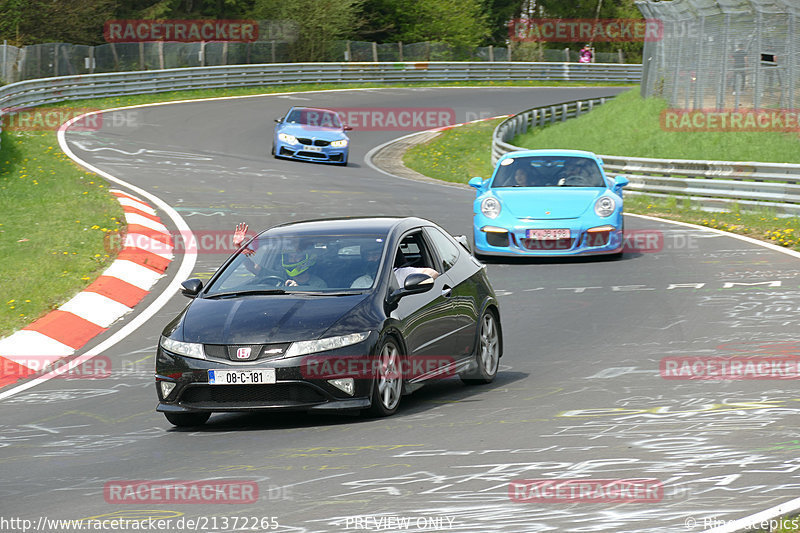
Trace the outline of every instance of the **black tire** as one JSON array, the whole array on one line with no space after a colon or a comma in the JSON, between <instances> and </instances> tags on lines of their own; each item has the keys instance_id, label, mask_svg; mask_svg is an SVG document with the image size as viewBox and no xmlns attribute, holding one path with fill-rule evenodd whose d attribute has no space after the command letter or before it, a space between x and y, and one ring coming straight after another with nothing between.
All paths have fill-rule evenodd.
<instances>
[{"instance_id":1,"label":"black tire","mask_svg":"<svg viewBox=\"0 0 800 533\"><path fill-rule=\"evenodd\" d=\"M399 345L393 337L386 337L380 344L376 354L377 361L374 367L375 373L369 415L376 417L383 417L392 415L397 411L402 393L403 383L403 377L401 373L401 351Z\"/></svg>"},{"instance_id":2,"label":"black tire","mask_svg":"<svg viewBox=\"0 0 800 533\"><path fill-rule=\"evenodd\" d=\"M177 427L189 427L200 426L206 423L212 413L206 412L200 412L196 413L164 413L165 416L170 423Z\"/></svg>"},{"instance_id":3,"label":"black tire","mask_svg":"<svg viewBox=\"0 0 800 533\"><path fill-rule=\"evenodd\" d=\"M479 325L479 330L475 358L476 368L460 375L461 380L466 384L470 385L491 383L495 379L499 366L499 360L501 353L500 331L496 315L490 310L486 310L481 317Z\"/></svg>"}]
</instances>

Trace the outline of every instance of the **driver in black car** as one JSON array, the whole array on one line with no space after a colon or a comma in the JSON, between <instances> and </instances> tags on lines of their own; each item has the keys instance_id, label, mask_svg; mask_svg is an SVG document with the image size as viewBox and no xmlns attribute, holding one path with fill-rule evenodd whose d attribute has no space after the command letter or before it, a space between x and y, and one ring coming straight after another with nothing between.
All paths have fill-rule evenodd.
<instances>
[{"instance_id":1,"label":"driver in black car","mask_svg":"<svg viewBox=\"0 0 800 533\"><path fill-rule=\"evenodd\" d=\"M281 253L281 265L286 275L285 286L317 289L327 287L326 282L308 270L316 263L316 255L309 242L301 242L289 247ZM239 223L236 227L233 239L233 244L237 249L244 242L248 228L247 223ZM248 258L244 266L257 276L263 269L248 257L256 253L251 248L245 248L242 252Z\"/></svg>"},{"instance_id":2,"label":"driver in black car","mask_svg":"<svg viewBox=\"0 0 800 533\"><path fill-rule=\"evenodd\" d=\"M307 243L299 243L297 247L288 249L281 254L281 264L287 276L284 286L299 287L316 289L328 287L326 282L308 270L316 263L316 255L312 247Z\"/></svg>"}]
</instances>

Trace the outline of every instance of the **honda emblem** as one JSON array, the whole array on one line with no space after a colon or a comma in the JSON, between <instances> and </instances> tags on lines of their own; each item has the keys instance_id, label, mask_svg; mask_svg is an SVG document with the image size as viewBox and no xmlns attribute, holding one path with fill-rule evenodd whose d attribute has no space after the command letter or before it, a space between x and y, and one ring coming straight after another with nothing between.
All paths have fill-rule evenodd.
<instances>
[{"instance_id":1,"label":"honda emblem","mask_svg":"<svg viewBox=\"0 0 800 533\"><path fill-rule=\"evenodd\" d=\"M237 353L237 358L240 359L247 359L250 357L251 353L251 348L247 347L242 347L244 348L238 348Z\"/></svg>"}]
</instances>

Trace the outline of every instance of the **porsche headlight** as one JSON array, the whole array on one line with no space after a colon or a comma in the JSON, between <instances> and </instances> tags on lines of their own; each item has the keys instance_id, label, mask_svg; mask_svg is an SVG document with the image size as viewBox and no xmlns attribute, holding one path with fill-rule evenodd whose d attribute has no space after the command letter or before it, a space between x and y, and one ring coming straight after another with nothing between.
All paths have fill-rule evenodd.
<instances>
[{"instance_id":1,"label":"porsche headlight","mask_svg":"<svg viewBox=\"0 0 800 533\"><path fill-rule=\"evenodd\" d=\"M298 142L296 137L288 134L282 133L278 133L278 137L280 141L285 142L289 144L297 144Z\"/></svg>"},{"instance_id":2,"label":"porsche headlight","mask_svg":"<svg viewBox=\"0 0 800 533\"><path fill-rule=\"evenodd\" d=\"M199 359L204 359L206 358L203 346L202 344L194 343L190 343L178 341L162 336L160 342L161 347L166 350L177 354Z\"/></svg>"},{"instance_id":3,"label":"porsche headlight","mask_svg":"<svg viewBox=\"0 0 800 533\"><path fill-rule=\"evenodd\" d=\"M342 148L347 146L348 144L348 140L346 139L342 139L340 140L336 140L331 142L331 147L336 148Z\"/></svg>"},{"instance_id":4,"label":"porsche headlight","mask_svg":"<svg viewBox=\"0 0 800 533\"><path fill-rule=\"evenodd\" d=\"M339 348L359 343L365 340L369 337L369 332L357 333L308 341L298 341L291 344L284 356L285 358L314 353L321 352Z\"/></svg>"},{"instance_id":5,"label":"porsche headlight","mask_svg":"<svg viewBox=\"0 0 800 533\"><path fill-rule=\"evenodd\" d=\"M615 210L616 205L614 199L608 196L601 196L596 202L594 208L596 214L600 217L607 217L613 214Z\"/></svg>"},{"instance_id":6,"label":"porsche headlight","mask_svg":"<svg viewBox=\"0 0 800 533\"><path fill-rule=\"evenodd\" d=\"M501 204L496 198L492 197L488 197L482 201L481 206L481 211L487 218L494 219L498 217L501 211Z\"/></svg>"}]
</instances>

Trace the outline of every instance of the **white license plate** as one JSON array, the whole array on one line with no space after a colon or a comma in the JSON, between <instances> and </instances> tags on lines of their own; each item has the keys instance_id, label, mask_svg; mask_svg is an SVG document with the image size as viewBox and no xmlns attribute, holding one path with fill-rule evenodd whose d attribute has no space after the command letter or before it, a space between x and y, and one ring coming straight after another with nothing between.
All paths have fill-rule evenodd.
<instances>
[{"instance_id":1,"label":"white license plate","mask_svg":"<svg viewBox=\"0 0 800 533\"><path fill-rule=\"evenodd\" d=\"M526 237L530 239L542 240L546 240L569 239L571 235L569 229L528 229L526 232Z\"/></svg>"},{"instance_id":2,"label":"white license plate","mask_svg":"<svg viewBox=\"0 0 800 533\"><path fill-rule=\"evenodd\" d=\"M274 368L267 368L265 369L229 370L208 370L208 383L212 385L239 385L262 384L272 384L276 383L276 372Z\"/></svg>"},{"instance_id":3,"label":"white license plate","mask_svg":"<svg viewBox=\"0 0 800 533\"><path fill-rule=\"evenodd\" d=\"M322 148L317 146L308 146L304 145L303 147L303 151L316 152L322 152Z\"/></svg>"}]
</instances>

